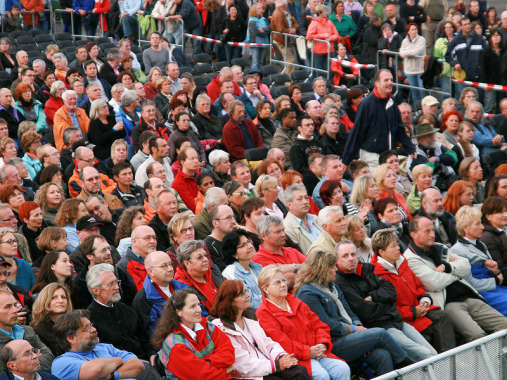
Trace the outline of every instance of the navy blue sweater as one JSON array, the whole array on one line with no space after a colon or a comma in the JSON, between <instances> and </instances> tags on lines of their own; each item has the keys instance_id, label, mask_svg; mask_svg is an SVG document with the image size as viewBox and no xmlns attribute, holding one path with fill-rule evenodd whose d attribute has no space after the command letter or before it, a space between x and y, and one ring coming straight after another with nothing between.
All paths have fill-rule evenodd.
<instances>
[{"instance_id":1,"label":"navy blue sweater","mask_svg":"<svg viewBox=\"0 0 507 380\"><path fill-rule=\"evenodd\" d=\"M486 42L481 36L471 31L471 33L469 41L460 33L449 43L445 58L448 63L453 67L459 63L466 74L466 80L479 81L481 72L481 56L482 52L486 47Z\"/></svg>"},{"instance_id":2,"label":"navy blue sweater","mask_svg":"<svg viewBox=\"0 0 507 380\"><path fill-rule=\"evenodd\" d=\"M411 153L415 152L415 147L408 136L406 134L398 108L390 98L379 98L372 92L368 97L363 100L359 107L355 120L354 127L349 133L342 158L344 164L348 165L353 159L357 157L360 148L369 152L380 153L392 149L400 142L404 148L406 152ZM389 130L391 134L391 144L389 144Z\"/></svg>"}]
</instances>

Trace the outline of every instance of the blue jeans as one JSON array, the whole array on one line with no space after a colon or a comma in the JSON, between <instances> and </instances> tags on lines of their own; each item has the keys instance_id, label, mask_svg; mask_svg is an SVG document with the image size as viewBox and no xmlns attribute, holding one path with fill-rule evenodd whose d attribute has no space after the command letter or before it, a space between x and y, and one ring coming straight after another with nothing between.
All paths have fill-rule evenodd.
<instances>
[{"instance_id":1,"label":"blue jeans","mask_svg":"<svg viewBox=\"0 0 507 380\"><path fill-rule=\"evenodd\" d=\"M344 361L337 359L325 357L319 359L311 359L311 364L312 376L313 380L350 380L350 369L348 365Z\"/></svg>"},{"instance_id":2,"label":"blue jeans","mask_svg":"<svg viewBox=\"0 0 507 380\"><path fill-rule=\"evenodd\" d=\"M183 46L183 25L179 22L178 26L174 32L168 34L167 29L165 30L163 34L167 39L169 43Z\"/></svg>"},{"instance_id":3,"label":"blue jeans","mask_svg":"<svg viewBox=\"0 0 507 380\"><path fill-rule=\"evenodd\" d=\"M260 69L260 67L265 64L264 63L267 51L265 47L250 47L250 51L252 59L252 63L251 67L253 68Z\"/></svg>"},{"instance_id":4,"label":"blue jeans","mask_svg":"<svg viewBox=\"0 0 507 380\"><path fill-rule=\"evenodd\" d=\"M327 70L328 58L328 54L320 54L314 53L314 58L313 67L319 69L323 70ZM313 73L313 77L315 78L320 76L325 77L326 77L326 73L325 73L321 71L314 71Z\"/></svg>"},{"instance_id":5,"label":"blue jeans","mask_svg":"<svg viewBox=\"0 0 507 380\"><path fill-rule=\"evenodd\" d=\"M123 30L123 34L125 38L132 37L132 36L136 38L137 38L138 32L138 25L137 16L131 16L129 15L120 20Z\"/></svg>"},{"instance_id":6,"label":"blue jeans","mask_svg":"<svg viewBox=\"0 0 507 380\"><path fill-rule=\"evenodd\" d=\"M391 336L382 328L371 328L366 330L360 331L343 336L333 341L333 353L348 362L352 362L362 358L367 353L366 361L371 368L375 370L377 375L388 373L394 369L394 363L401 363L407 358L407 354Z\"/></svg>"},{"instance_id":7,"label":"blue jeans","mask_svg":"<svg viewBox=\"0 0 507 380\"><path fill-rule=\"evenodd\" d=\"M415 362L437 355L437 351L430 344L414 327L407 323L403 322L402 328L401 330L393 327L386 330L394 339L407 353L409 359Z\"/></svg>"},{"instance_id":8,"label":"blue jeans","mask_svg":"<svg viewBox=\"0 0 507 380\"><path fill-rule=\"evenodd\" d=\"M227 44L225 44L225 48L224 46L226 56L226 60L229 66L231 66L231 63L232 59L241 57L242 47L238 46L234 46Z\"/></svg>"},{"instance_id":9,"label":"blue jeans","mask_svg":"<svg viewBox=\"0 0 507 380\"><path fill-rule=\"evenodd\" d=\"M410 87L411 86L423 88L423 82L420 75L418 74L406 74ZM412 97L413 104L416 106L420 105L421 102L424 95L422 90L409 89Z\"/></svg>"}]
</instances>

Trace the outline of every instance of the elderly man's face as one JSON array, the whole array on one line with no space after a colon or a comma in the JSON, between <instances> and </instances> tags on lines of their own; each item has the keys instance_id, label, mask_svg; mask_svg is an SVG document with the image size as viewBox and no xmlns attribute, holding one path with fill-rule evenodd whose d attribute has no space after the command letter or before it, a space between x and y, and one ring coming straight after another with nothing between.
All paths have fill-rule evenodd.
<instances>
[{"instance_id":1,"label":"elderly man's face","mask_svg":"<svg viewBox=\"0 0 507 380\"><path fill-rule=\"evenodd\" d=\"M77 106L77 99L76 95L72 94L68 94L70 95L67 95L64 101L64 103L69 110L74 110Z\"/></svg>"},{"instance_id":2,"label":"elderly man's face","mask_svg":"<svg viewBox=\"0 0 507 380\"><path fill-rule=\"evenodd\" d=\"M306 109L308 116L309 116L314 119L320 117L322 117L322 109L321 105L318 101L314 100L311 100L307 106Z\"/></svg>"},{"instance_id":3,"label":"elderly man's face","mask_svg":"<svg viewBox=\"0 0 507 380\"><path fill-rule=\"evenodd\" d=\"M28 65L29 61L29 59L28 55L26 51L19 51L17 55L16 54L17 61L18 59L19 66L24 65Z\"/></svg>"},{"instance_id":4,"label":"elderly man's face","mask_svg":"<svg viewBox=\"0 0 507 380\"><path fill-rule=\"evenodd\" d=\"M11 105L13 100L12 93L9 89L8 89L5 88L0 90L0 104L5 107L7 107Z\"/></svg>"},{"instance_id":5,"label":"elderly man's face","mask_svg":"<svg viewBox=\"0 0 507 380\"><path fill-rule=\"evenodd\" d=\"M314 85L314 90L318 95L322 97L325 96L326 92L326 84L324 80L317 80Z\"/></svg>"},{"instance_id":6,"label":"elderly man's face","mask_svg":"<svg viewBox=\"0 0 507 380\"><path fill-rule=\"evenodd\" d=\"M476 123L479 122L482 116L481 106L480 108L480 106L476 104L473 104L469 106L469 111L468 109L467 115L469 119Z\"/></svg>"}]
</instances>

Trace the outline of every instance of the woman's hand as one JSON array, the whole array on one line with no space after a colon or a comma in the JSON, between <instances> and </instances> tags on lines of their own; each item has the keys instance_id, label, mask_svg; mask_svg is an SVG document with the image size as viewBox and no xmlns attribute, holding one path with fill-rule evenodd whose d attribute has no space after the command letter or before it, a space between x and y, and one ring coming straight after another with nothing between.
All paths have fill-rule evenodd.
<instances>
[{"instance_id":1,"label":"woman's hand","mask_svg":"<svg viewBox=\"0 0 507 380\"><path fill-rule=\"evenodd\" d=\"M123 122L119 122L115 124L113 128L115 131L119 131L123 130L124 127Z\"/></svg>"},{"instance_id":2,"label":"woman's hand","mask_svg":"<svg viewBox=\"0 0 507 380\"><path fill-rule=\"evenodd\" d=\"M229 29L227 28L223 30L224 35L225 34L229 33Z\"/></svg>"},{"instance_id":3,"label":"woman's hand","mask_svg":"<svg viewBox=\"0 0 507 380\"><path fill-rule=\"evenodd\" d=\"M296 365L297 365L298 361L294 356L293 354L285 354L287 355L283 355L279 360L280 369L283 371L284 370L292 367Z\"/></svg>"},{"instance_id":4,"label":"woman's hand","mask_svg":"<svg viewBox=\"0 0 507 380\"><path fill-rule=\"evenodd\" d=\"M311 358L315 359L319 359L324 356L325 351L326 353L327 347L323 344L318 344L314 346L311 346L310 348L311 354Z\"/></svg>"},{"instance_id":5,"label":"woman's hand","mask_svg":"<svg viewBox=\"0 0 507 380\"><path fill-rule=\"evenodd\" d=\"M498 270L498 264L496 261L489 259L485 261L484 264L486 268L495 274L497 274Z\"/></svg>"}]
</instances>

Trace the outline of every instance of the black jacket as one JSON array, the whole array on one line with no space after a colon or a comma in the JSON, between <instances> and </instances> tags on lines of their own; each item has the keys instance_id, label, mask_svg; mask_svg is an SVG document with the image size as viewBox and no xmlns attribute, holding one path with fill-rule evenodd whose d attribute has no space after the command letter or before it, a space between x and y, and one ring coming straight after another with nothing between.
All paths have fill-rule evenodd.
<instances>
[{"instance_id":1,"label":"black jacket","mask_svg":"<svg viewBox=\"0 0 507 380\"><path fill-rule=\"evenodd\" d=\"M148 331L144 330L141 321L136 312L133 308L121 302L114 303L112 307L107 307L93 301L88 308L90 312L90 320L97 330L99 338L102 343L108 343L113 345L119 349L131 352L143 359L149 358L155 351L149 342Z\"/></svg>"},{"instance_id":2,"label":"black jacket","mask_svg":"<svg viewBox=\"0 0 507 380\"><path fill-rule=\"evenodd\" d=\"M473 81L480 81L480 62L482 53L486 45L486 43L482 36L472 32L470 36L470 40L467 43L467 38L460 33L457 34L453 40L449 43L445 58L452 68L459 63L466 74L466 80Z\"/></svg>"},{"instance_id":3,"label":"black jacket","mask_svg":"<svg viewBox=\"0 0 507 380\"><path fill-rule=\"evenodd\" d=\"M157 213L148 225L154 230L157 237L157 251L166 251L171 245L169 236L166 223L165 225L159 217Z\"/></svg>"},{"instance_id":4,"label":"black jacket","mask_svg":"<svg viewBox=\"0 0 507 380\"><path fill-rule=\"evenodd\" d=\"M438 217L439 221L441 222L444 227L446 233L447 233L451 246L457 242L458 236L456 225L455 217L450 213L448 211L444 211L443 215ZM417 213L418 216L423 216L432 219L426 213L422 206ZM440 235L439 236L439 231L435 230L435 241L444 244Z\"/></svg>"},{"instance_id":5,"label":"black jacket","mask_svg":"<svg viewBox=\"0 0 507 380\"><path fill-rule=\"evenodd\" d=\"M345 130L345 126L340 123L340 129L337 134L335 140L326 133L321 136L319 140L319 144L322 149L322 154L326 155L333 154L337 155L341 157L343 155L345 144L347 138L347 134Z\"/></svg>"},{"instance_id":6,"label":"black jacket","mask_svg":"<svg viewBox=\"0 0 507 380\"><path fill-rule=\"evenodd\" d=\"M51 351L56 357L66 352L66 347L63 346L60 341L56 336L54 332L54 322L48 317L36 325L32 326L34 330L41 340Z\"/></svg>"},{"instance_id":7,"label":"black jacket","mask_svg":"<svg viewBox=\"0 0 507 380\"><path fill-rule=\"evenodd\" d=\"M107 61L102 66L99 72L99 77L106 81L112 86L117 83L117 76L114 71L114 70Z\"/></svg>"},{"instance_id":8,"label":"black jacket","mask_svg":"<svg viewBox=\"0 0 507 380\"><path fill-rule=\"evenodd\" d=\"M392 283L374 274L374 266L370 264L359 264L356 273L349 274L344 272L339 268L337 274L336 283L342 290L352 310L359 318L365 327L379 327L387 329L393 327L400 329L402 328L402 319L395 305L396 299L396 291ZM364 299L369 296L373 299L369 302Z\"/></svg>"},{"instance_id":9,"label":"black jacket","mask_svg":"<svg viewBox=\"0 0 507 380\"><path fill-rule=\"evenodd\" d=\"M222 135L223 125L221 121L216 115L210 114L209 118L204 116L200 113L196 113L192 120L197 128L201 139L221 139Z\"/></svg>"},{"instance_id":10,"label":"black jacket","mask_svg":"<svg viewBox=\"0 0 507 380\"><path fill-rule=\"evenodd\" d=\"M289 151L289 158L293 169L301 173L308 167L308 158L311 154L316 153L321 153L322 149L318 142L314 139L310 140L305 140L297 137Z\"/></svg>"},{"instance_id":11,"label":"black jacket","mask_svg":"<svg viewBox=\"0 0 507 380\"><path fill-rule=\"evenodd\" d=\"M105 125L98 119L92 119L89 126L88 137L89 142L95 145L93 149L96 158L100 160L104 160L110 157L111 146L114 141L125 137L126 133L124 129L117 131L113 129L116 123L114 114L110 114L107 119L108 123Z\"/></svg>"},{"instance_id":12,"label":"black jacket","mask_svg":"<svg viewBox=\"0 0 507 380\"><path fill-rule=\"evenodd\" d=\"M226 265L225 258L222 252L222 242L218 240L211 236L207 236L204 240L208 251L212 259L214 264L222 271L225 269Z\"/></svg>"},{"instance_id":13,"label":"black jacket","mask_svg":"<svg viewBox=\"0 0 507 380\"><path fill-rule=\"evenodd\" d=\"M485 227L480 240L486 245L493 259L493 260L497 261L499 270L503 273L504 279L507 278L507 236L505 232L492 227L489 223L485 223Z\"/></svg>"},{"instance_id":14,"label":"black jacket","mask_svg":"<svg viewBox=\"0 0 507 380\"><path fill-rule=\"evenodd\" d=\"M25 120L22 114L13 107L6 108L0 105L0 118L3 118L7 122L9 133L9 137L16 140L18 139L17 132L19 123Z\"/></svg>"},{"instance_id":15,"label":"black jacket","mask_svg":"<svg viewBox=\"0 0 507 380\"><path fill-rule=\"evenodd\" d=\"M361 55L360 53L361 63L370 64L376 63L376 57L378 46L378 41L381 37L381 32L380 28L370 23L366 27L362 35Z\"/></svg>"}]
</instances>

